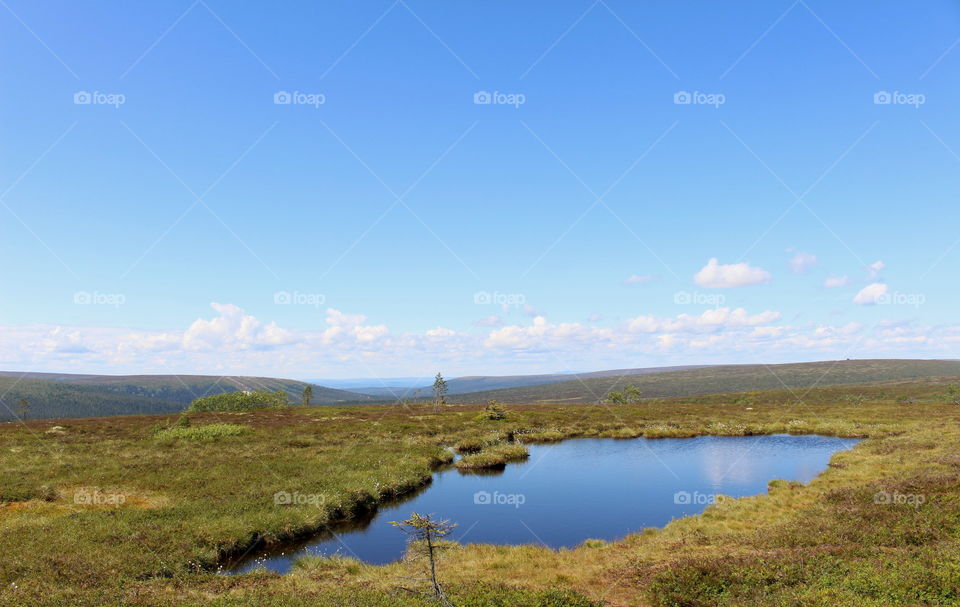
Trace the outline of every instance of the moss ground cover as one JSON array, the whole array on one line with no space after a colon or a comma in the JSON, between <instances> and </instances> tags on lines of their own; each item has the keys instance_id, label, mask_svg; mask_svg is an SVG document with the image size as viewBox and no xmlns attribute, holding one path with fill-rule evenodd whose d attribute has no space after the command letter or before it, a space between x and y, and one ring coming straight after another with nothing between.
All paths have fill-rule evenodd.
<instances>
[{"instance_id":1,"label":"moss ground cover","mask_svg":"<svg viewBox=\"0 0 960 607\"><path fill-rule=\"evenodd\" d=\"M243 429L218 433L214 441L157 436L177 428L177 416L139 416L0 424L0 605L417 605L429 603L401 589L399 580L417 576L421 563L404 561L378 568L347 559L307 559L289 576L258 572L229 578L215 574L217 562L258 542L272 542L307 534L429 481L432 469L452 459L451 446L478 445L477 455L515 450L518 444L580 436L687 436L707 433L733 435L790 432L869 437L853 450L835 455L828 470L807 486L773 482L768 495L720 502L702 514L614 542L586 542L576 549L555 551L536 546L464 545L445 551L440 573L457 605L588 605L597 600L617 605L881 605L958 604L960 569L960 408L943 397L951 381L929 381L818 389L801 396L787 391L652 400L632 406L511 406L507 420L484 420L478 406L452 406L435 413L430 406L284 408L190 414L192 432L220 424Z\"/></svg>"}]
</instances>

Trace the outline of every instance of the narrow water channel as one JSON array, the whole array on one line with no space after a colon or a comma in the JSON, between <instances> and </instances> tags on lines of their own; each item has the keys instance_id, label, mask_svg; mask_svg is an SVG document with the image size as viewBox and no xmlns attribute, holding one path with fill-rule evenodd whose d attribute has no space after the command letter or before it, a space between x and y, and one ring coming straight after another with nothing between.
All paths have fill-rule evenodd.
<instances>
[{"instance_id":1,"label":"narrow water channel","mask_svg":"<svg viewBox=\"0 0 960 607\"><path fill-rule=\"evenodd\" d=\"M341 554L380 565L401 558L407 538L389 522L406 518L413 512L432 514L459 524L451 538L462 543L540 544L555 548L576 546L588 538L614 540L647 527L660 527L677 517L700 513L721 494L736 497L766 493L768 481L775 479L808 482L825 469L833 453L854 446L859 440L817 436L772 435L768 436L726 437L705 436L682 439L573 439L554 444L529 446L531 457L525 462L510 464L500 473L464 474L451 467L435 473L431 484L388 504L362 519L334 525L331 530L306 540L256 552L228 566L225 573L240 573L259 567L287 573L296 559L305 555Z\"/></svg>"}]
</instances>

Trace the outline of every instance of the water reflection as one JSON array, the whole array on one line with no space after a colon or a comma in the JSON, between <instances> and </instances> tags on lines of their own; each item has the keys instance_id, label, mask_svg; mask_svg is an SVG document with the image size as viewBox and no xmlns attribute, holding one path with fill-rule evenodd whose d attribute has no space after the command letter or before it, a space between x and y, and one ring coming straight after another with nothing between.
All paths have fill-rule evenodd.
<instances>
[{"instance_id":1,"label":"water reflection","mask_svg":"<svg viewBox=\"0 0 960 607\"><path fill-rule=\"evenodd\" d=\"M574 546L589 538L613 540L646 527L663 526L673 518L699 513L720 493L736 497L765 493L768 481L775 478L807 482L823 470L834 452L856 445L857 440L815 436L778 435L738 437L701 437L685 439L575 439L553 444L530 446L531 458L525 462L507 465L506 470L464 473L449 467L434 473L433 482L348 522L334 524L328 532L268 550L262 550L229 567L236 573L260 566L286 573L296 558L309 554L319 555L342 554L373 563L387 563L402 556L406 539L389 521L405 519L412 511L436 515L460 524L452 539L463 542L506 544L542 543L554 548Z\"/></svg>"}]
</instances>

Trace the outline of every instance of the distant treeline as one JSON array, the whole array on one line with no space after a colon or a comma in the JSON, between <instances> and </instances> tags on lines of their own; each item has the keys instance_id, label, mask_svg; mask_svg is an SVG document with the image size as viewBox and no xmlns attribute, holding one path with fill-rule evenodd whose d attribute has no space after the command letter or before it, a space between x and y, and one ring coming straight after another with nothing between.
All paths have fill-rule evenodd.
<instances>
[{"instance_id":1,"label":"distant treeline","mask_svg":"<svg viewBox=\"0 0 960 607\"><path fill-rule=\"evenodd\" d=\"M182 411L198 398L225 397L226 407L247 405L232 405L233 401L248 403L245 393L260 395L256 407L273 406L281 402L301 402L306 388L310 387L311 405L323 405L369 401L373 397L286 379L233 376L179 376L171 375L139 376L101 376L58 374L7 374L0 375L0 422L22 419L28 420L175 413ZM198 406L222 406L202 404Z\"/></svg>"},{"instance_id":2,"label":"distant treeline","mask_svg":"<svg viewBox=\"0 0 960 607\"><path fill-rule=\"evenodd\" d=\"M170 413L182 410L183 403L171 402L149 397L106 391L94 386L85 386L51 381L9 378L0 378L0 421L11 421L24 417L29 420L36 419L90 417L136 414L147 414Z\"/></svg>"}]
</instances>

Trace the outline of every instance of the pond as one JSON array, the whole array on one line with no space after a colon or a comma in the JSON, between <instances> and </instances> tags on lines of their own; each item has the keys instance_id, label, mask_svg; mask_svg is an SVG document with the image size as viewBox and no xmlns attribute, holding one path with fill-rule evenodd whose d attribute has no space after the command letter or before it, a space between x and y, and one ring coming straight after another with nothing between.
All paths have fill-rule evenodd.
<instances>
[{"instance_id":1,"label":"pond","mask_svg":"<svg viewBox=\"0 0 960 607\"><path fill-rule=\"evenodd\" d=\"M357 520L332 525L330 530L305 540L255 552L226 566L225 573L239 573L259 567L285 573L300 556L341 554L379 565L399 559L405 551L406 535L389 523L407 518L413 512L432 514L459 524L450 537L460 543L539 544L553 548L573 547L588 539L615 540L648 527L662 527L674 518L700 513L719 495L739 497L765 493L772 478L808 482L825 469L833 453L854 446L859 440L818 436L771 435L739 437L704 436L679 439L571 439L559 443L529 446L530 458L524 462L509 464L501 473L463 474L451 466L435 472L431 483Z\"/></svg>"}]
</instances>

